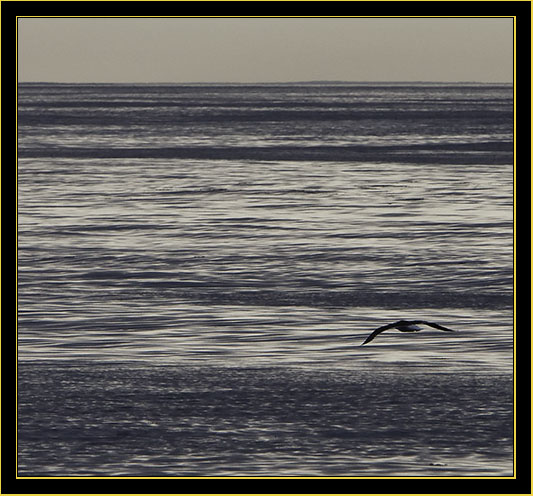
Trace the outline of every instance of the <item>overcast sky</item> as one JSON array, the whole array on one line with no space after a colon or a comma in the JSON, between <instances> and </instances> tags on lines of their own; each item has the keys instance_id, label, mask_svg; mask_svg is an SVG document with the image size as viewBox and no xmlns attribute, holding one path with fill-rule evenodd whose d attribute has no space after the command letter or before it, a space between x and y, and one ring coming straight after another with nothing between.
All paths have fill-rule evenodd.
<instances>
[{"instance_id":1,"label":"overcast sky","mask_svg":"<svg viewBox=\"0 0 533 496\"><path fill-rule=\"evenodd\" d=\"M193 18L18 18L18 61L19 81L84 82L282 82L318 80L372 81L444 81L513 82L513 18Z\"/></svg>"}]
</instances>

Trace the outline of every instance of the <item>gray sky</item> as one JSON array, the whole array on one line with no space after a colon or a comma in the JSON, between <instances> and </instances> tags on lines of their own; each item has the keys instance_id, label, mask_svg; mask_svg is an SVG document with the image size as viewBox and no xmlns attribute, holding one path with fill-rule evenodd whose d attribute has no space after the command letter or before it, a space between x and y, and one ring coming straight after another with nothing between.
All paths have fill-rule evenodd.
<instances>
[{"instance_id":1,"label":"gray sky","mask_svg":"<svg viewBox=\"0 0 533 496\"><path fill-rule=\"evenodd\" d=\"M200 18L18 18L18 59L19 81L82 82L283 82L317 80L375 81L446 81L513 82L513 18Z\"/></svg>"}]
</instances>

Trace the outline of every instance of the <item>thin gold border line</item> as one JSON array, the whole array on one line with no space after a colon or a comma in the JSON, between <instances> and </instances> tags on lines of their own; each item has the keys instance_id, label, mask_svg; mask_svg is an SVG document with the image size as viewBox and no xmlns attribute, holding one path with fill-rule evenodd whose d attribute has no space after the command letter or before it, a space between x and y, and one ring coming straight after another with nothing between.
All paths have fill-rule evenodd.
<instances>
[{"instance_id":1,"label":"thin gold border line","mask_svg":"<svg viewBox=\"0 0 533 496\"><path fill-rule=\"evenodd\" d=\"M513 477L473 477L463 476L441 477L437 476L375 477L342 476L334 477L292 477L288 476L270 477L240 476L218 477L137 477L88 477L84 476L60 477L18 477L18 471L18 325L18 318L16 318L16 354L17 358L15 366L16 422L16 479L132 479L386 479L455 479L459 480L468 479L486 479L509 480L516 479L516 439L517 435L516 408L517 393L516 388L516 342L515 338L516 320L516 202L513 201L513 262L514 270L513 293L513 420ZM18 52L18 19L58 18L63 19L127 19L140 18L152 19L156 18L163 19L226 19L230 18L247 19L330 19L334 18L343 19L404 19L411 18L424 19L463 18L469 19L506 18L513 19L513 169L513 198L516 200L516 30L516 16L460 16L15 16L16 26L16 55L15 59L16 73L16 106L15 121L18 130L18 71L19 67ZM17 188L16 195L17 200L16 217L16 250L17 254L16 269L16 312L18 312L18 131L16 136L16 149L15 154L17 166L15 175Z\"/></svg>"},{"instance_id":2,"label":"thin gold border line","mask_svg":"<svg viewBox=\"0 0 533 496\"><path fill-rule=\"evenodd\" d=\"M517 365L516 350L516 151L516 133L517 127L516 110L517 106L516 101L516 87L517 83L516 78L516 38L517 34L516 15L513 18L513 276L513 368L513 475L516 479L516 469L517 459L516 451L517 435L517 413L516 409L517 399L517 389L516 385L517 381L516 374Z\"/></svg>"}]
</instances>

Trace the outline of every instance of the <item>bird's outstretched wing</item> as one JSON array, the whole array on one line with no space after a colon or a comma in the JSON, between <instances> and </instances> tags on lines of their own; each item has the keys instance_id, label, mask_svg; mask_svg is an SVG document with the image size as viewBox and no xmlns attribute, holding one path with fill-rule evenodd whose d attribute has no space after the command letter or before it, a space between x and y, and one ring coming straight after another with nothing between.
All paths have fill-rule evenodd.
<instances>
[{"instance_id":1,"label":"bird's outstretched wing","mask_svg":"<svg viewBox=\"0 0 533 496\"><path fill-rule=\"evenodd\" d=\"M453 330L440 325L435 323L424 321L413 321L413 324L421 324L429 326L443 331L450 332L457 332Z\"/></svg>"},{"instance_id":2,"label":"bird's outstretched wing","mask_svg":"<svg viewBox=\"0 0 533 496\"><path fill-rule=\"evenodd\" d=\"M377 335L389 329L394 328L396 327L397 323L396 321L395 323L389 324L378 328L371 333L362 344L363 345L368 343L374 339Z\"/></svg>"}]
</instances>

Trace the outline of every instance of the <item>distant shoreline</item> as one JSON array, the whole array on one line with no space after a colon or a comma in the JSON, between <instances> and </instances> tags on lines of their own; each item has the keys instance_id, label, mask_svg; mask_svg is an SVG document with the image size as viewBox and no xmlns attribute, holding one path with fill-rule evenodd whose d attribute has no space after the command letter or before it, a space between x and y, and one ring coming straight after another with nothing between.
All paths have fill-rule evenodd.
<instances>
[{"instance_id":1,"label":"distant shoreline","mask_svg":"<svg viewBox=\"0 0 533 496\"><path fill-rule=\"evenodd\" d=\"M42 81L19 81L18 85L63 85L67 86L76 85L99 86L176 86L408 86L481 86L512 86L514 82L482 82L476 81L454 82L430 81L347 81L337 80L333 81L323 80L315 81L275 82L64 82Z\"/></svg>"}]
</instances>

